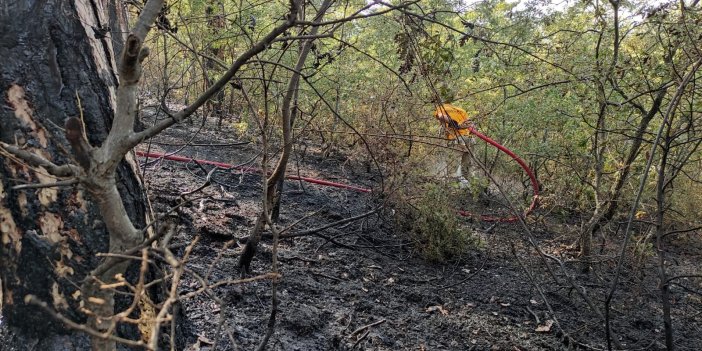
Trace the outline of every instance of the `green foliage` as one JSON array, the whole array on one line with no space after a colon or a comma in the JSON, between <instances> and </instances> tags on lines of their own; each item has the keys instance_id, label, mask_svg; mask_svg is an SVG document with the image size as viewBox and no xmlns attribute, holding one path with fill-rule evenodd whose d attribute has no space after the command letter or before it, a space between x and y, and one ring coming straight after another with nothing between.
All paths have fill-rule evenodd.
<instances>
[{"instance_id":1,"label":"green foliage","mask_svg":"<svg viewBox=\"0 0 702 351\"><path fill-rule=\"evenodd\" d=\"M409 235L414 242L415 248L423 258L433 262L445 262L459 257L478 247L478 241L462 223L456 213L455 203L449 200L453 197L447 194L456 191L443 184L436 184L428 183L416 188L422 193L418 197L412 198L405 196L395 202L395 222L398 229Z\"/></svg>"},{"instance_id":2,"label":"green foliage","mask_svg":"<svg viewBox=\"0 0 702 351\"><path fill-rule=\"evenodd\" d=\"M623 169L639 122L653 105L657 89L671 81L658 112L645 131L641 151L635 158L618 202L623 209L633 197L645 163L645 154L673 95L676 84L699 54L702 15L698 9L689 9L682 15L677 2L653 6L644 1L621 2L617 57L615 62L615 22L611 3L586 1L548 8L542 0L519 5L511 1L491 0L469 3L445 0L428 0L409 6L406 10L425 18L397 11L338 24L331 36L315 40L315 47L304 68L298 102L299 116L295 123L295 138L323 148L331 147L375 167L377 161L385 176L400 178L410 162L426 172L422 159L430 156L417 141L440 144L438 125L431 116L437 95L469 111L481 131L516 152L532 166L544 187L543 203L557 211L590 211L606 202ZM287 1L269 3L192 0L173 3L169 17L179 32L155 35L145 77L150 91L169 92L169 97L188 103L225 70L197 53L230 63L280 22L287 10ZM270 116L268 130L274 141L278 134L278 116L287 81L298 54L300 40L278 40L242 69L236 80L248 94L228 86L225 95L238 136L257 134L261 116ZM673 124L676 167L688 174L699 174L701 153L694 146L701 130L699 87L685 90ZM475 151L495 175L519 183L525 181L515 163L490 148L481 148ZM364 1L336 2L325 18L330 21L351 15L368 3ZM679 176L670 194L697 194L695 182ZM684 201L688 196L672 201L676 211L698 215L697 201ZM306 34L303 25L283 35L288 38ZM365 15L388 9L376 4L361 12ZM644 198L651 198L655 190L655 181L649 183ZM309 2L305 14L307 22L315 13Z\"/></svg>"}]
</instances>

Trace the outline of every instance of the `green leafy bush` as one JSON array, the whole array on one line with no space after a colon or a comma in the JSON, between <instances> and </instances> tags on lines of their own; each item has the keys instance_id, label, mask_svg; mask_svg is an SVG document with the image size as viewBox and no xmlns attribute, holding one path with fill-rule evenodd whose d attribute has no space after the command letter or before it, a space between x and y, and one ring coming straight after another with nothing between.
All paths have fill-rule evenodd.
<instances>
[{"instance_id":1,"label":"green leafy bush","mask_svg":"<svg viewBox=\"0 0 702 351\"><path fill-rule=\"evenodd\" d=\"M413 197L402 195L395 202L395 218L396 228L409 235L414 242L416 251L424 258L433 262L445 262L456 258L477 247L478 240L471 235L470 231L461 224L461 220L456 211L456 205L449 200L454 197L448 194L456 190L441 184L423 184L413 190L420 192Z\"/></svg>"}]
</instances>

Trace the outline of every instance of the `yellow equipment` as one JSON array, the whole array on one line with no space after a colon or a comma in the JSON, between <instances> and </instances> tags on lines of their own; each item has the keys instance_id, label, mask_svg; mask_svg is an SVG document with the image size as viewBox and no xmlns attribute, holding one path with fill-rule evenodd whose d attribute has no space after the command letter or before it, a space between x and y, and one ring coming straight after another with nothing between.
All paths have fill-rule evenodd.
<instances>
[{"instance_id":1,"label":"yellow equipment","mask_svg":"<svg viewBox=\"0 0 702 351\"><path fill-rule=\"evenodd\" d=\"M434 117L441 122L448 140L455 140L457 135L467 136L471 134L469 128L460 128L466 126L469 119L467 112L460 108L447 103L446 103L439 106L434 113ZM447 116L449 119L456 123L450 123L446 119Z\"/></svg>"}]
</instances>

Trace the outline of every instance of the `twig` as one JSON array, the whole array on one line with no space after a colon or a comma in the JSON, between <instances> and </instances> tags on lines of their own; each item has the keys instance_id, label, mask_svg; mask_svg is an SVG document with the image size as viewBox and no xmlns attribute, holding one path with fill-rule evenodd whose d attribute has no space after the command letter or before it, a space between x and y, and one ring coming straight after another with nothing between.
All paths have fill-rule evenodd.
<instances>
[{"instance_id":1,"label":"twig","mask_svg":"<svg viewBox=\"0 0 702 351\"><path fill-rule=\"evenodd\" d=\"M102 333L83 324L79 324L67 318L50 308L47 303L43 302L33 295L27 295L24 299L24 303L38 306L52 317L66 325L68 327L75 330L83 332L94 337L118 342L128 346L144 348L148 350L155 350L141 341L135 341L115 336L110 333Z\"/></svg>"},{"instance_id":2,"label":"twig","mask_svg":"<svg viewBox=\"0 0 702 351\"><path fill-rule=\"evenodd\" d=\"M168 297L163 303L161 309L155 319L149 344L153 350L158 349L158 343L160 331L160 325L165 321L172 318L168 316L170 307L179 300L178 289L185 265L193 249L197 244L199 240L199 236L197 236L186 249L181 261L177 260L167 248L162 249L166 252L166 258L173 267L174 271L171 286Z\"/></svg>"},{"instance_id":3,"label":"twig","mask_svg":"<svg viewBox=\"0 0 702 351\"><path fill-rule=\"evenodd\" d=\"M698 227L686 229L676 230L664 233L662 237L664 238L668 236L669 235L673 235L686 233L694 231L698 231L698 230L702 229L702 226L698 226Z\"/></svg>"},{"instance_id":4,"label":"twig","mask_svg":"<svg viewBox=\"0 0 702 351\"><path fill-rule=\"evenodd\" d=\"M283 238L290 238L303 236L312 235L329 228L341 225L361 219L369 216L379 211L379 207L375 209L356 216L347 218L334 222L318 227L298 232L288 234L284 234L279 237Z\"/></svg>"},{"instance_id":5,"label":"twig","mask_svg":"<svg viewBox=\"0 0 702 351\"><path fill-rule=\"evenodd\" d=\"M362 341L369 335L370 331L371 330L369 330L365 332L361 337L357 339L352 348L353 349L355 349L360 343Z\"/></svg>"},{"instance_id":6,"label":"twig","mask_svg":"<svg viewBox=\"0 0 702 351\"><path fill-rule=\"evenodd\" d=\"M118 258L126 260L143 260L143 257L136 256L117 253L112 253L106 252L108 253L96 253L97 258L98 257L109 257ZM149 263L153 263L153 261L149 260L146 261Z\"/></svg>"},{"instance_id":7,"label":"twig","mask_svg":"<svg viewBox=\"0 0 702 351\"><path fill-rule=\"evenodd\" d=\"M568 340L571 339L569 335L562 327L553 309L548 301L542 288L540 284L532 273L525 265L517 253L513 243L510 243L511 247L511 251L517 262L522 269L528 277L529 281L532 285L538 292L545 304L551 315L551 317L557 327L562 333L564 338Z\"/></svg>"},{"instance_id":8,"label":"twig","mask_svg":"<svg viewBox=\"0 0 702 351\"><path fill-rule=\"evenodd\" d=\"M487 228L483 230L484 229L480 229L480 231L486 234L490 234L497 226L500 222L495 222Z\"/></svg>"},{"instance_id":9,"label":"twig","mask_svg":"<svg viewBox=\"0 0 702 351\"><path fill-rule=\"evenodd\" d=\"M163 220L172 213L179 208L187 204L192 202L210 197L211 196L202 196L191 199L182 201L178 204L167 211L160 216L149 223L142 231L142 235L146 234L147 230L154 225L159 222ZM124 253L131 254L137 251L141 248L149 245L160 238L166 234L165 231L161 233L153 236L145 241L138 247L129 250Z\"/></svg>"},{"instance_id":10,"label":"twig","mask_svg":"<svg viewBox=\"0 0 702 351\"><path fill-rule=\"evenodd\" d=\"M481 265L476 272L470 275L464 279L456 283L445 286L437 287L436 290L443 290L457 286L462 284L471 279L481 272L485 265L488 259L487 255Z\"/></svg>"},{"instance_id":11,"label":"twig","mask_svg":"<svg viewBox=\"0 0 702 351\"><path fill-rule=\"evenodd\" d=\"M129 286L130 290L132 290L134 294L131 305L123 311L115 315L115 320L126 319L127 320L139 303L143 301L142 298L145 292L145 281L148 270L148 266L151 262L148 258L148 250L144 249L142 251L140 268L138 281L135 287L130 286L126 280L122 281ZM108 332L112 333L118 324L114 323L110 331ZM103 289L109 287L104 285L100 288ZM111 287L113 290L119 286ZM118 282L117 285L121 283L123 282Z\"/></svg>"},{"instance_id":12,"label":"twig","mask_svg":"<svg viewBox=\"0 0 702 351\"><path fill-rule=\"evenodd\" d=\"M187 196L201 191L210 185L212 181L211 180L212 176L219 168L220 167L215 167L207 173L206 180L201 186L191 191L181 193L179 196L181 199L185 200ZM193 160L200 168L204 170L204 168L200 163L193 159Z\"/></svg>"},{"instance_id":13,"label":"twig","mask_svg":"<svg viewBox=\"0 0 702 351\"><path fill-rule=\"evenodd\" d=\"M287 226L278 232L280 233L281 235L291 229L298 224L303 221L311 217L316 215L325 209L326 209L326 206L322 206L320 209L314 212L304 216Z\"/></svg>"},{"instance_id":14,"label":"twig","mask_svg":"<svg viewBox=\"0 0 702 351\"><path fill-rule=\"evenodd\" d=\"M320 276L329 279L339 282L343 282L345 280L335 277L325 274L316 272L312 272L313 275Z\"/></svg>"},{"instance_id":15,"label":"twig","mask_svg":"<svg viewBox=\"0 0 702 351\"><path fill-rule=\"evenodd\" d=\"M77 184L79 180L75 178L59 181L52 183L42 183L26 184L14 186L10 189L14 190L33 189L47 188L54 187L69 186Z\"/></svg>"},{"instance_id":16,"label":"twig","mask_svg":"<svg viewBox=\"0 0 702 351\"><path fill-rule=\"evenodd\" d=\"M265 274L256 276L248 278L237 279L233 280L229 279L225 280L222 280L208 286L204 286L194 292L189 293L185 295L181 296L181 299L185 299L193 297L198 294L207 289L213 289L220 286L229 285L235 285L257 281L261 280L274 279L279 279L281 275L272 273L267 273Z\"/></svg>"},{"instance_id":17,"label":"twig","mask_svg":"<svg viewBox=\"0 0 702 351\"><path fill-rule=\"evenodd\" d=\"M666 280L665 279L665 283L669 283L674 280L686 278L702 278L702 275L696 274L692 274L688 275L680 275L671 277Z\"/></svg>"},{"instance_id":18,"label":"twig","mask_svg":"<svg viewBox=\"0 0 702 351\"><path fill-rule=\"evenodd\" d=\"M528 306L525 307L525 308L535 319L536 324L537 326L541 323L540 320L540 319L536 313Z\"/></svg>"},{"instance_id":19,"label":"twig","mask_svg":"<svg viewBox=\"0 0 702 351\"><path fill-rule=\"evenodd\" d=\"M150 143L157 145L161 145L179 147L183 146L194 147L222 147L241 146L246 145L252 143L249 141L242 142L222 143L173 143L159 142L153 141Z\"/></svg>"},{"instance_id":20,"label":"twig","mask_svg":"<svg viewBox=\"0 0 702 351\"><path fill-rule=\"evenodd\" d=\"M314 233L310 235L313 235L319 237L328 241L340 247L346 248L350 250L355 250L359 247L341 243L336 240L334 238L324 235L320 233Z\"/></svg>"},{"instance_id":21,"label":"twig","mask_svg":"<svg viewBox=\"0 0 702 351\"><path fill-rule=\"evenodd\" d=\"M79 172L76 166L72 165L57 165L50 161L38 155L9 144L0 141L0 151L5 151L5 153L25 162L34 167L43 167L50 174L57 177L68 177L77 175Z\"/></svg>"},{"instance_id":22,"label":"twig","mask_svg":"<svg viewBox=\"0 0 702 351\"><path fill-rule=\"evenodd\" d=\"M349 338L351 338L355 335L360 333L365 330L375 326L386 322L386 319L382 319L377 321L360 327L353 331L349 336ZM363 337L362 336L359 340L359 341L363 339Z\"/></svg>"}]
</instances>

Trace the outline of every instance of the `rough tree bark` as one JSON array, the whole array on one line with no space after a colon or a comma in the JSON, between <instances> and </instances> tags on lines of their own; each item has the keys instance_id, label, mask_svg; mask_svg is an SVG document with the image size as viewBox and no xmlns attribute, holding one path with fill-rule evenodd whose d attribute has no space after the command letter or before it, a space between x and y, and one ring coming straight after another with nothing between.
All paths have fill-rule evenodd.
<instances>
[{"instance_id":1,"label":"rough tree bark","mask_svg":"<svg viewBox=\"0 0 702 351\"><path fill-rule=\"evenodd\" d=\"M290 0L291 13L282 22L236 59L222 77L190 105L143 131L134 131L137 108L136 94L141 72L141 63L149 51L141 45L163 7L163 0L148 0L140 10L139 17L126 39L115 41L124 48L119 55L115 54L105 16L117 13L116 0L35 1L27 0L17 4L0 6L2 33L0 50L11 62L2 68L0 82L8 103L0 116L3 128L0 134L0 170L3 176L0 203L2 304L2 311L14 333L22 339L17 349L44 349L86 349L84 340L78 345L68 338L65 344L50 335L67 331L58 323L51 323L45 311L90 334L92 350L116 350L116 342L156 350L159 339L158 322L153 314L144 318L144 309L136 324L146 323L138 340L120 338L114 334L128 312L115 310L115 293L113 289L126 273L125 254L151 242L146 240L145 200L130 151L142 141L185 119L201 107L230 81L244 64L268 47L280 35L294 25L298 2ZM113 255L98 261L94 253L106 251ZM134 298L135 306L142 300L141 292ZM56 187L78 184L75 189ZM33 183L27 186L16 186L18 182ZM169 312L161 309L159 317ZM42 311L28 305L41 306ZM147 301L144 305L158 307Z\"/></svg>"},{"instance_id":2,"label":"rough tree bark","mask_svg":"<svg viewBox=\"0 0 702 351\"><path fill-rule=\"evenodd\" d=\"M45 158L56 164L84 164L70 150L63 127L66 120L72 117L82 118L86 129L84 135L90 144L96 146L104 142L114 117L117 103L118 70L114 61L125 41L127 15L122 1L113 0L42 0L6 1L0 8L0 54L4 58L0 72L0 89L5 105L0 111L0 141ZM87 337L67 330L43 311L24 302L24 297L31 293L71 320L83 323L87 318L80 310L82 282L99 263L96 253L108 251L110 243L106 222L93 198L82 186L12 189L22 183L53 183L60 181L41 167L29 167L27 163L4 151L0 155L0 278L2 282L2 322L0 338L17 350L32 349L50 350L89 349ZM144 227L148 213L144 193L133 158L128 155L116 168L117 198L123 205L127 215L135 226Z\"/></svg>"}]
</instances>

